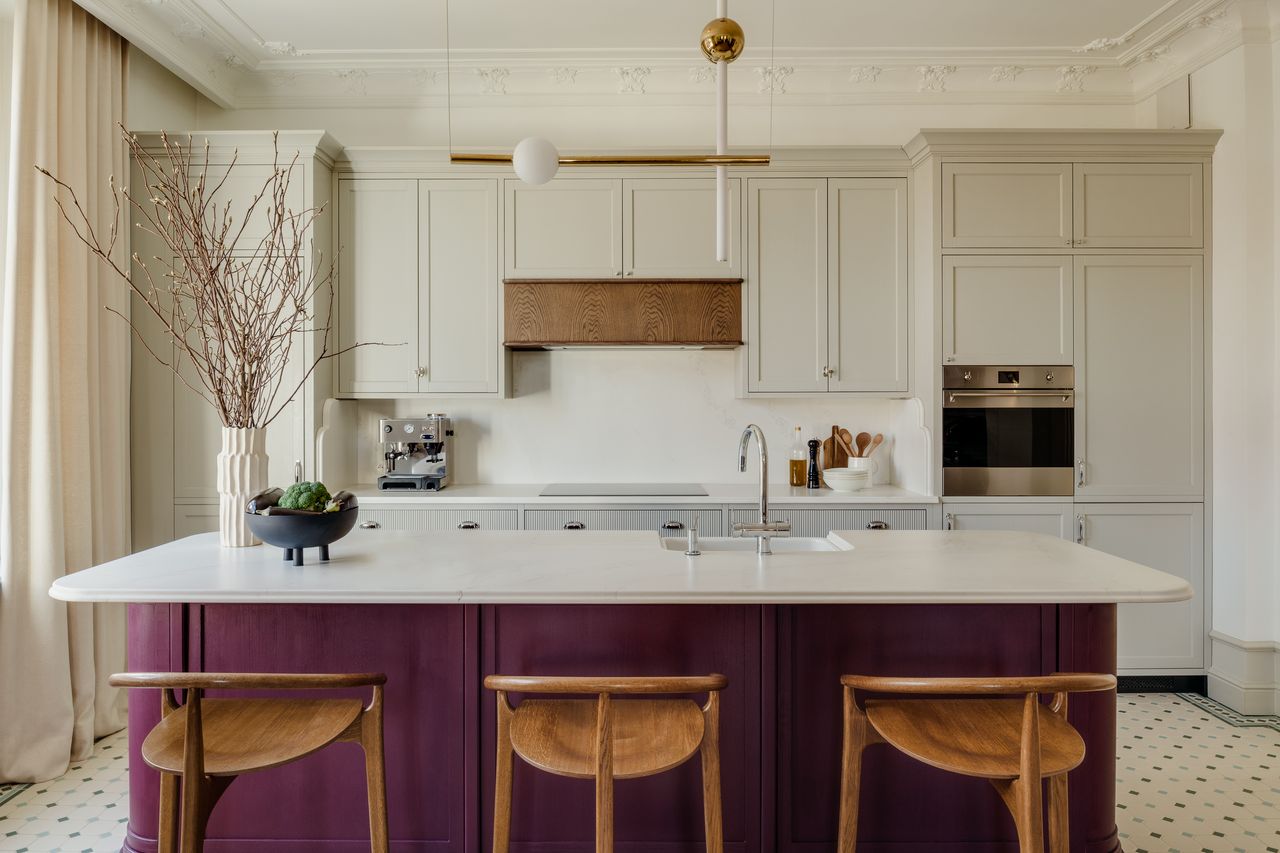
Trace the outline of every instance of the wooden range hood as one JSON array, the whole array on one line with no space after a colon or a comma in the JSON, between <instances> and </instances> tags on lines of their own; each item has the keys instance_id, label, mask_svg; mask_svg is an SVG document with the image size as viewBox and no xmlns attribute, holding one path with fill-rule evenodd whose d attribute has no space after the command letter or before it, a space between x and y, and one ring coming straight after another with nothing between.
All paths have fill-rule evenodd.
<instances>
[{"instance_id":1,"label":"wooden range hood","mask_svg":"<svg viewBox=\"0 0 1280 853\"><path fill-rule=\"evenodd\" d=\"M505 281L505 346L514 349L539 349L578 347L730 348L742 345L741 294L742 279L648 279L642 280L596 279L509 279Z\"/></svg>"}]
</instances>

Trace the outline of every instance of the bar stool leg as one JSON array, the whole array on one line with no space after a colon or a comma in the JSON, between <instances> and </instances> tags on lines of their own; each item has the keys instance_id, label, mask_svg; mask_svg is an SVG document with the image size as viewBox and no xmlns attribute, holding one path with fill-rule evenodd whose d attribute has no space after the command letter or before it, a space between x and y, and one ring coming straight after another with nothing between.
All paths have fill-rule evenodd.
<instances>
[{"instance_id":1,"label":"bar stool leg","mask_svg":"<svg viewBox=\"0 0 1280 853\"><path fill-rule=\"evenodd\" d=\"M374 686L373 700L362 716L360 737L365 759L365 765L372 853L388 853L389 849L384 756L382 686Z\"/></svg>"},{"instance_id":2,"label":"bar stool leg","mask_svg":"<svg viewBox=\"0 0 1280 853\"><path fill-rule=\"evenodd\" d=\"M1049 825L1048 829L1050 853L1069 853L1068 777L1065 773L1049 778Z\"/></svg>"},{"instance_id":3,"label":"bar stool leg","mask_svg":"<svg viewBox=\"0 0 1280 853\"><path fill-rule=\"evenodd\" d=\"M704 710L704 733L700 751L703 779L704 815L704 826L706 853L723 853L723 828L719 747L719 692L712 691Z\"/></svg>"},{"instance_id":4,"label":"bar stool leg","mask_svg":"<svg viewBox=\"0 0 1280 853\"><path fill-rule=\"evenodd\" d=\"M837 852L842 853L855 853L857 841L857 828L859 813L861 762L865 747L881 740L871 727L865 714L857 705L853 688L845 686L844 690L843 707L844 726L842 756L840 807Z\"/></svg>"},{"instance_id":5,"label":"bar stool leg","mask_svg":"<svg viewBox=\"0 0 1280 853\"><path fill-rule=\"evenodd\" d=\"M508 853L510 833L513 765L513 747L510 738L510 723L512 709L506 698L506 692L497 691L497 716L498 726L496 750L495 794L492 853Z\"/></svg>"},{"instance_id":6,"label":"bar stool leg","mask_svg":"<svg viewBox=\"0 0 1280 853\"><path fill-rule=\"evenodd\" d=\"M158 845L158 853L178 853L178 841L180 812L179 789L179 775L161 772L160 777L160 803Z\"/></svg>"},{"instance_id":7,"label":"bar stool leg","mask_svg":"<svg viewBox=\"0 0 1280 853\"><path fill-rule=\"evenodd\" d=\"M597 710L596 755L596 847L596 853L612 853L614 828L613 819L612 723L611 718L610 697L608 693L599 694Z\"/></svg>"}]
</instances>

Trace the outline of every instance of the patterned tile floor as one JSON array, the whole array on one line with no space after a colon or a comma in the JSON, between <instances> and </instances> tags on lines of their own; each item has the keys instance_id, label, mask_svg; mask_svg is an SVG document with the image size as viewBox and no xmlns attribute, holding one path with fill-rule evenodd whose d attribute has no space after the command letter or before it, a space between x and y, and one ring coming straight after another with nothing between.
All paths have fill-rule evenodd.
<instances>
[{"instance_id":1,"label":"patterned tile floor","mask_svg":"<svg viewBox=\"0 0 1280 853\"><path fill-rule=\"evenodd\" d=\"M1280 849L1280 717L1243 717L1202 697L1167 694L1127 694L1119 697L1117 791L1119 829L1126 853L1258 853ZM127 817L127 756L124 732L100 740L95 755L55 781L29 786L0 786L0 853L47 851L67 853L118 853Z\"/></svg>"}]
</instances>

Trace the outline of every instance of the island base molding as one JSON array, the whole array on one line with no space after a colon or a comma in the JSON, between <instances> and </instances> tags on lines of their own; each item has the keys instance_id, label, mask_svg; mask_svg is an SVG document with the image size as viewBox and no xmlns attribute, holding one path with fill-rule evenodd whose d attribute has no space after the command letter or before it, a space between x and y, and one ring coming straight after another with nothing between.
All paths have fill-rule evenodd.
<instances>
[{"instance_id":1,"label":"island base molding","mask_svg":"<svg viewBox=\"0 0 1280 853\"><path fill-rule=\"evenodd\" d=\"M1058 671L1115 672L1115 605L723 604L589 605L145 604L129 606L130 670L249 671L386 671L386 737L391 848L399 853L489 853L492 821L495 703L480 681L489 673L560 675L726 674L730 686L722 693L721 740L725 848L732 853L827 853L834 850L839 788L841 673L933 676L1043 674ZM354 853L369 850L359 747L341 743L291 765L235 780L211 817L208 853ZM1012 821L987 782L942 773L889 750L873 748L866 753L859 853L968 853L1017 850ZM617 783L616 847L619 853L702 853L701 777L695 760L663 775ZM1108 693L1073 696L1069 716L1087 742L1086 761L1070 775L1072 852L1120 851L1115 825L1115 695ZM594 791L587 782L542 774L517 761L511 853L591 853ZM138 754L141 740L159 718L159 697L138 690L130 702L130 818L125 853L155 853L159 779Z\"/></svg>"},{"instance_id":2,"label":"island base molding","mask_svg":"<svg viewBox=\"0 0 1280 853\"><path fill-rule=\"evenodd\" d=\"M1208 693L1211 698L1244 715L1270 715L1280 713L1280 643L1267 641L1245 641L1216 630L1210 632L1212 666L1207 674Z\"/></svg>"}]
</instances>

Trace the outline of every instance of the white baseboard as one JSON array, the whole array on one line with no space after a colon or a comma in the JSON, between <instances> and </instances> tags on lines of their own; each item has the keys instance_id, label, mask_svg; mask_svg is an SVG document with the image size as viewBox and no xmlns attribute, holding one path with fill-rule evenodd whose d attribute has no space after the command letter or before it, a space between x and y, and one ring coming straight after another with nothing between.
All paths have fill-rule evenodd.
<instances>
[{"instance_id":1,"label":"white baseboard","mask_svg":"<svg viewBox=\"0 0 1280 853\"><path fill-rule=\"evenodd\" d=\"M1244 641L1218 631L1211 631L1212 663L1208 673L1208 692L1211 698L1242 714L1252 715L1280 713L1280 643L1270 642Z\"/></svg>"}]
</instances>

